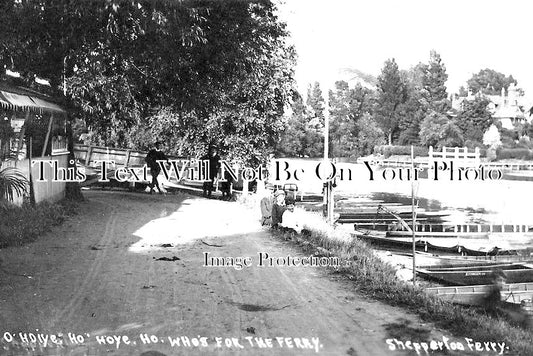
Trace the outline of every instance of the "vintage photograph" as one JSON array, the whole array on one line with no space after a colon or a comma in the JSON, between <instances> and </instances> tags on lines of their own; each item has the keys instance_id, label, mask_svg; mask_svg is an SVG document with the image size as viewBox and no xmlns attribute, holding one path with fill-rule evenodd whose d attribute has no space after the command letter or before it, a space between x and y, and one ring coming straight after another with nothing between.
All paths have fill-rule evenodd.
<instances>
[{"instance_id":1,"label":"vintage photograph","mask_svg":"<svg viewBox=\"0 0 533 356\"><path fill-rule=\"evenodd\" d=\"M313 0L1 0L0 5L0 356L332 355L365 356L442 355L533 355L533 95L532 6L528 1Z\"/></svg>"}]
</instances>

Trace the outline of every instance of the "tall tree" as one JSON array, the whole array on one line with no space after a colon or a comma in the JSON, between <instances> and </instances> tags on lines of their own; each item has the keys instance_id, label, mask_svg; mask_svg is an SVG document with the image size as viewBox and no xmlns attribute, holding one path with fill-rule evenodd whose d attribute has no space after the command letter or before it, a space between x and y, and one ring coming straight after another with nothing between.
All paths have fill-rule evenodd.
<instances>
[{"instance_id":1,"label":"tall tree","mask_svg":"<svg viewBox=\"0 0 533 356\"><path fill-rule=\"evenodd\" d=\"M430 58L428 64L425 68L425 73L423 77L423 95L425 98L427 103L428 109L433 110L439 113L444 113L450 109L451 105L448 99L446 84L448 77L445 66L439 54L434 49L430 53Z\"/></svg>"},{"instance_id":2,"label":"tall tree","mask_svg":"<svg viewBox=\"0 0 533 356\"><path fill-rule=\"evenodd\" d=\"M461 130L465 140L473 145L482 143L484 134L493 123L493 119L487 105L491 102L487 98L481 97L477 97L473 100L467 100L463 101L461 110L455 120L456 124Z\"/></svg>"},{"instance_id":3,"label":"tall tree","mask_svg":"<svg viewBox=\"0 0 533 356\"><path fill-rule=\"evenodd\" d=\"M516 86L517 82L511 75L507 76L504 74L491 69L485 69L481 70L476 74L475 74L467 81L468 87L474 94L480 92L484 94L491 95L500 95L503 87L506 91L510 84L514 83Z\"/></svg>"},{"instance_id":4,"label":"tall tree","mask_svg":"<svg viewBox=\"0 0 533 356\"><path fill-rule=\"evenodd\" d=\"M329 97L330 117L330 152L333 156L340 157L358 156L357 141L359 130L358 122L364 114L369 114L371 108L370 103L373 92L369 89L363 87L358 83L354 88L350 88L346 82L342 81L335 82L335 91L330 91Z\"/></svg>"},{"instance_id":5,"label":"tall tree","mask_svg":"<svg viewBox=\"0 0 533 356\"><path fill-rule=\"evenodd\" d=\"M419 137L420 125L426 114L428 105L427 99L423 94L424 79L427 71L427 64L420 63L407 71L402 71L401 74L406 85L407 98L404 104L401 105L399 127L400 134L398 140L399 144L403 145L416 144L419 142Z\"/></svg>"},{"instance_id":6,"label":"tall tree","mask_svg":"<svg viewBox=\"0 0 533 356\"><path fill-rule=\"evenodd\" d=\"M314 82L313 85L309 84L307 94L307 102L306 100L307 105L312 111L312 113L319 123L323 125L324 123L324 115L325 103L321 88L319 82Z\"/></svg>"},{"instance_id":7,"label":"tall tree","mask_svg":"<svg viewBox=\"0 0 533 356\"><path fill-rule=\"evenodd\" d=\"M407 100L407 93L406 86L402 79L397 65L394 58L386 61L381 73L378 78L376 107L375 112L375 117L378 123L387 136L389 145L392 144L393 137L397 132L399 127L401 106Z\"/></svg>"},{"instance_id":8,"label":"tall tree","mask_svg":"<svg viewBox=\"0 0 533 356\"><path fill-rule=\"evenodd\" d=\"M372 154L375 146L385 144L385 141L383 132L377 123L369 114L365 113L356 123L357 129L357 139L355 143L356 149L357 154L361 156Z\"/></svg>"},{"instance_id":9,"label":"tall tree","mask_svg":"<svg viewBox=\"0 0 533 356\"><path fill-rule=\"evenodd\" d=\"M281 135L280 139L276 145L276 155L279 157L321 157L323 153L323 133L317 123L313 110L306 106L300 94L295 93L291 108L292 113L288 120L284 131Z\"/></svg>"}]
</instances>

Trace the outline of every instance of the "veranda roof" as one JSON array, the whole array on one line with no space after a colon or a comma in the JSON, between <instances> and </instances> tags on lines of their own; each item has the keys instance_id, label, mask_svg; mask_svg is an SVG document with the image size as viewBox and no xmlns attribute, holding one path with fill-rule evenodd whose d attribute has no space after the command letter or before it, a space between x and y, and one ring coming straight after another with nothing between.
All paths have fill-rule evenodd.
<instances>
[{"instance_id":1,"label":"veranda roof","mask_svg":"<svg viewBox=\"0 0 533 356\"><path fill-rule=\"evenodd\" d=\"M42 112L63 113L61 114L67 113L60 106L45 99L41 98L35 93L18 88L11 88L4 86L0 86L0 105L1 107L13 110L32 111L42 113Z\"/></svg>"}]
</instances>

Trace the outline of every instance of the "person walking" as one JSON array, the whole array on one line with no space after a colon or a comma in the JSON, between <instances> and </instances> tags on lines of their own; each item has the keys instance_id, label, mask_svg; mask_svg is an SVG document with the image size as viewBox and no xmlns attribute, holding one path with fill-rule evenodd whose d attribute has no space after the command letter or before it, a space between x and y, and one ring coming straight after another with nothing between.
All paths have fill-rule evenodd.
<instances>
[{"instance_id":1,"label":"person walking","mask_svg":"<svg viewBox=\"0 0 533 356\"><path fill-rule=\"evenodd\" d=\"M152 175L152 180L150 186L150 194L152 194L156 186L160 194L164 193L158 183L158 177L161 171L161 167L159 162L164 161L168 163L168 159L164 152L160 149L161 145L161 142L156 142L151 150L150 150L145 158L145 161L150 169L151 177Z\"/></svg>"}]
</instances>

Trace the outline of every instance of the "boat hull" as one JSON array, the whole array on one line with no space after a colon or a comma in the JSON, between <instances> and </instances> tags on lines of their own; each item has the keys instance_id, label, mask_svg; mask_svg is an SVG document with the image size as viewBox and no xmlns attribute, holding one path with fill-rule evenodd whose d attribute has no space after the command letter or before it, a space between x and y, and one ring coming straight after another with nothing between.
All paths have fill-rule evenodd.
<instances>
[{"instance_id":1,"label":"boat hull","mask_svg":"<svg viewBox=\"0 0 533 356\"><path fill-rule=\"evenodd\" d=\"M466 305L484 305L486 297L493 287L492 283L485 285L474 285L466 286L444 287L438 287L426 288L426 292L429 294L434 295L441 299L449 301L454 303ZM501 292L502 301L510 303L519 304L523 301L533 300L533 283L517 283L515 284L503 284Z\"/></svg>"},{"instance_id":2,"label":"boat hull","mask_svg":"<svg viewBox=\"0 0 533 356\"><path fill-rule=\"evenodd\" d=\"M520 283L533 282L533 268L527 264L501 264L490 263L480 265L476 264L448 266L441 266L421 267L416 270L418 274L428 279L442 282L453 285L483 285L493 283L494 279L495 273L501 271L505 276L506 283Z\"/></svg>"}]
</instances>

